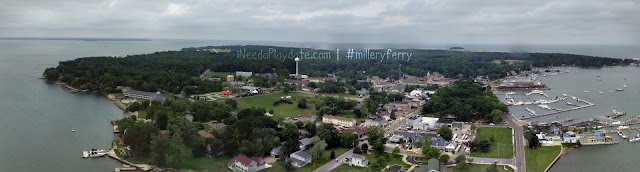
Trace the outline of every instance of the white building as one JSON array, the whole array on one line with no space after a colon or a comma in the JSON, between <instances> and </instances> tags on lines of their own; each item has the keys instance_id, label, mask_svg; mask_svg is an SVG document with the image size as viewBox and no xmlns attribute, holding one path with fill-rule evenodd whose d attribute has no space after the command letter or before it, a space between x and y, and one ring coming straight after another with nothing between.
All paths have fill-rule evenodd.
<instances>
[{"instance_id":1,"label":"white building","mask_svg":"<svg viewBox=\"0 0 640 172\"><path fill-rule=\"evenodd\" d=\"M405 125L406 126L413 127L413 129L425 130L430 129L434 129L436 126L439 118L425 117L416 116L412 116L408 118L406 118L404 126Z\"/></svg>"},{"instance_id":2,"label":"white building","mask_svg":"<svg viewBox=\"0 0 640 172\"><path fill-rule=\"evenodd\" d=\"M228 166L228 168L232 170L233 171L252 172L256 172L265 169L266 165L266 163L261 157L254 159L252 159L242 154L240 154L235 157L229 161Z\"/></svg>"},{"instance_id":3,"label":"white building","mask_svg":"<svg viewBox=\"0 0 640 172\"><path fill-rule=\"evenodd\" d=\"M325 123L329 123L340 126L347 127L352 127L356 126L356 120L352 118L348 118L335 116L329 115L323 115L322 120Z\"/></svg>"},{"instance_id":4,"label":"white building","mask_svg":"<svg viewBox=\"0 0 640 172\"><path fill-rule=\"evenodd\" d=\"M300 168L312 162L312 156L308 153L305 152L301 150L298 151L291 154L290 155L292 165L293 165Z\"/></svg>"},{"instance_id":5,"label":"white building","mask_svg":"<svg viewBox=\"0 0 640 172\"><path fill-rule=\"evenodd\" d=\"M354 154L356 153L352 154L351 161L350 159L349 165L352 166L367 167L369 163L365 156L364 156L360 154Z\"/></svg>"},{"instance_id":6,"label":"white building","mask_svg":"<svg viewBox=\"0 0 640 172\"><path fill-rule=\"evenodd\" d=\"M252 76L253 74L252 72L236 71L236 76L242 76L246 78L248 78Z\"/></svg>"},{"instance_id":7,"label":"white building","mask_svg":"<svg viewBox=\"0 0 640 172\"><path fill-rule=\"evenodd\" d=\"M150 100L163 101L167 99L168 97L160 93L160 91L158 91L155 93L151 92L147 92L135 90L130 87L123 87L122 90L123 95L126 97L137 99L143 99Z\"/></svg>"}]
</instances>

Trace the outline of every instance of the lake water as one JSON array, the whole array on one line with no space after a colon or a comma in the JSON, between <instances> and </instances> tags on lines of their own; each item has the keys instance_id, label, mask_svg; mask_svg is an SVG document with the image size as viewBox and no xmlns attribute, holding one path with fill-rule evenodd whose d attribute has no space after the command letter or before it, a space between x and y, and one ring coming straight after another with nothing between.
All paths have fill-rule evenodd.
<instances>
[{"instance_id":1,"label":"lake water","mask_svg":"<svg viewBox=\"0 0 640 172\"><path fill-rule=\"evenodd\" d=\"M417 48L446 49L451 45L415 44L340 44L273 42L166 40L144 41L78 41L46 40L0 40L0 132L0 171L111 171L122 164L109 158L81 159L81 151L93 148L108 149L114 136L109 121L122 118L124 113L101 95L82 93L71 93L59 86L46 83L38 78L46 67L56 67L58 62L88 56L120 56L149 53L197 46L251 44L321 48L331 49L337 47L370 48ZM640 105L640 68L628 67L619 67L596 70L576 69L570 73L541 79L553 89L546 91L550 95L566 93L585 99L596 104L596 106L562 114L536 119L541 121L568 118L585 118L606 113L613 109L623 110L632 115L638 114ZM571 152L557 163L551 171L594 171L613 167L635 172L640 165L632 162L640 156L634 150L638 145L623 142L619 145L586 147ZM556 52L626 58L637 57L639 48L626 46L603 47L573 46L560 47L554 46L508 46L486 45L461 45L468 50L481 51L515 51ZM624 92L607 92L621 86L625 77L628 87ZM603 81L597 82L593 79L597 75L601 75ZM602 95L597 93L598 89L606 92ZM590 90L591 94L585 94L583 90Z\"/></svg>"}]
</instances>

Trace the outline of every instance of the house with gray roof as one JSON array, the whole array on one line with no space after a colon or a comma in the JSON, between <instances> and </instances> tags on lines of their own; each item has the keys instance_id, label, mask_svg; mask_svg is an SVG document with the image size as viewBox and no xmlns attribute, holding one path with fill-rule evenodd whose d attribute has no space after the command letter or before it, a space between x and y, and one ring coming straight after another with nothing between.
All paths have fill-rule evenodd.
<instances>
[{"instance_id":1,"label":"house with gray roof","mask_svg":"<svg viewBox=\"0 0 640 172\"><path fill-rule=\"evenodd\" d=\"M302 150L304 150L310 147L311 143L311 142L310 138L302 138L304 139L300 139L299 142L299 148Z\"/></svg>"},{"instance_id":2,"label":"house with gray roof","mask_svg":"<svg viewBox=\"0 0 640 172\"><path fill-rule=\"evenodd\" d=\"M364 156L360 154L354 154L356 153L352 154L351 159L349 162L349 165L352 166L367 167L369 163L365 156Z\"/></svg>"},{"instance_id":3,"label":"house with gray roof","mask_svg":"<svg viewBox=\"0 0 640 172\"><path fill-rule=\"evenodd\" d=\"M151 92L147 92L143 91L135 90L130 87L123 87L122 90L123 95L126 97L137 99L144 99L154 101L164 101L169 98L163 94L159 91L155 92L156 93Z\"/></svg>"},{"instance_id":4,"label":"house with gray roof","mask_svg":"<svg viewBox=\"0 0 640 172\"><path fill-rule=\"evenodd\" d=\"M312 162L312 158L311 154L305 152L301 150L300 150L289 155L292 161L292 165L293 165L300 168Z\"/></svg>"}]
</instances>

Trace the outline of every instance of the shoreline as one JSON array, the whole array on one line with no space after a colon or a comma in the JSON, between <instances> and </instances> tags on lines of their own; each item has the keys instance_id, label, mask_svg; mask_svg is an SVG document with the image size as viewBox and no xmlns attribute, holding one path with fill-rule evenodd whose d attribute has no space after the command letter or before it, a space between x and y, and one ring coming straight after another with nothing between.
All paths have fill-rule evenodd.
<instances>
[{"instance_id":1,"label":"shoreline","mask_svg":"<svg viewBox=\"0 0 640 172\"><path fill-rule=\"evenodd\" d=\"M50 82L45 79L45 83L46 82L50 84L59 85L73 93L79 92L94 93L102 95L112 102L120 109L125 112L130 116L134 116L138 117L136 112L130 112L126 110L126 106L121 102L112 94L107 94L95 91L81 90L73 87L64 82ZM124 165L129 165L135 167L140 170L147 171L155 169L161 169L152 165L146 164L134 164L124 160L124 157L118 157L114 152L117 145L116 140L117 142L118 135L111 141L112 147L108 156ZM110 124L115 125L114 121L110 121ZM44 79L43 77L39 79Z\"/></svg>"}]
</instances>

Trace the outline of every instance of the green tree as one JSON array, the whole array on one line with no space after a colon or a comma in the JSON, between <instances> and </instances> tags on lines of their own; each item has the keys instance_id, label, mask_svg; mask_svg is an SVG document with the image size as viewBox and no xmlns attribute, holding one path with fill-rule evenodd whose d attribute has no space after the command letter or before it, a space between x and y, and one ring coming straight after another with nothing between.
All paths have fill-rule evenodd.
<instances>
[{"instance_id":1,"label":"green tree","mask_svg":"<svg viewBox=\"0 0 640 172\"><path fill-rule=\"evenodd\" d=\"M298 101L297 107L302 109L306 109L307 107L307 99L303 97Z\"/></svg>"},{"instance_id":2,"label":"green tree","mask_svg":"<svg viewBox=\"0 0 640 172\"><path fill-rule=\"evenodd\" d=\"M357 118L358 118L362 117L362 113L360 109L356 109L354 110L353 111L353 112L356 117Z\"/></svg>"},{"instance_id":3,"label":"green tree","mask_svg":"<svg viewBox=\"0 0 640 172\"><path fill-rule=\"evenodd\" d=\"M363 153L361 147L356 146L354 149L353 153L358 154L362 154Z\"/></svg>"},{"instance_id":4,"label":"green tree","mask_svg":"<svg viewBox=\"0 0 640 172\"><path fill-rule=\"evenodd\" d=\"M466 161L465 163L459 163L456 165L456 169L460 172L468 172L470 171L470 167L468 163L467 165Z\"/></svg>"},{"instance_id":5,"label":"green tree","mask_svg":"<svg viewBox=\"0 0 640 172\"><path fill-rule=\"evenodd\" d=\"M172 135L178 134L186 143L190 143L191 141L198 133L197 127L194 122L189 122L186 118L182 117L173 117L175 118L171 118L168 122L168 128Z\"/></svg>"},{"instance_id":6,"label":"green tree","mask_svg":"<svg viewBox=\"0 0 640 172\"><path fill-rule=\"evenodd\" d=\"M345 132L341 134L340 135L340 142L342 146L342 147L347 148L351 148L357 145L358 144L358 140L356 135L350 132Z\"/></svg>"},{"instance_id":7,"label":"green tree","mask_svg":"<svg viewBox=\"0 0 640 172\"><path fill-rule=\"evenodd\" d=\"M498 172L497 165L498 164L494 162L494 163L489 166L485 171L486 172Z\"/></svg>"},{"instance_id":8,"label":"green tree","mask_svg":"<svg viewBox=\"0 0 640 172\"><path fill-rule=\"evenodd\" d=\"M396 147L393 148L392 152L395 156L399 156L400 150L400 148L396 146Z\"/></svg>"},{"instance_id":9,"label":"green tree","mask_svg":"<svg viewBox=\"0 0 640 172\"><path fill-rule=\"evenodd\" d=\"M319 140L315 142L314 143L312 138L312 143L314 144L310 149L310 151L313 155L315 158L315 160L319 160L322 156L322 154L325 150L327 146L327 143L323 140ZM316 137L315 137L313 138L318 138Z\"/></svg>"},{"instance_id":10,"label":"green tree","mask_svg":"<svg viewBox=\"0 0 640 172\"><path fill-rule=\"evenodd\" d=\"M183 141L180 137L179 135L175 135L171 136L171 142L170 146L169 146L165 156L166 156L167 164L169 167L176 168L180 167L182 163L182 153Z\"/></svg>"},{"instance_id":11,"label":"green tree","mask_svg":"<svg viewBox=\"0 0 640 172\"><path fill-rule=\"evenodd\" d=\"M151 123L146 122L136 121L130 126L122 130L124 131L123 139L125 144L130 146L131 150L132 150L134 155L148 155L150 150L149 146L152 139L152 135L158 134L158 128Z\"/></svg>"},{"instance_id":12,"label":"green tree","mask_svg":"<svg viewBox=\"0 0 640 172\"><path fill-rule=\"evenodd\" d=\"M449 160L450 156L449 158L449 155L445 154L441 154L439 158L438 159L440 163L446 164Z\"/></svg>"},{"instance_id":13,"label":"green tree","mask_svg":"<svg viewBox=\"0 0 640 172\"><path fill-rule=\"evenodd\" d=\"M335 153L332 149L330 156L330 159L335 159L336 157Z\"/></svg>"},{"instance_id":14,"label":"green tree","mask_svg":"<svg viewBox=\"0 0 640 172\"><path fill-rule=\"evenodd\" d=\"M450 141L452 139L453 135L452 130L446 126L444 126L440 128L437 133L441 136L446 140Z\"/></svg>"},{"instance_id":15,"label":"green tree","mask_svg":"<svg viewBox=\"0 0 640 172\"><path fill-rule=\"evenodd\" d=\"M337 129L331 124L329 123L322 123L319 127L317 132L317 136L321 139L325 141L329 145L327 146L333 147L338 146L340 143L340 138L339 138Z\"/></svg>"},{"instance_id":16,"label":"green tree","mask_svg":"<svg viewBox=\"0 0 640 172\"><path fill-rule=\"evenodd\" d=\"M458 155L455 159L455 161L458 165L458 163L465 162L466 164L466 156L463 154Z\"/></svg>"},{"instance_id":17,"label":"green tree","mask_svg":"<svg viewBox=\"0 0 640 172\"><path fill-rule=\"evenodd\" d=\"M367 143L365 143L361 145L361 150L362 148L363 153L366 153L364 154L368 153L368 147L369 147Z\"/></svg>"},{"instance_id":18,"label":"green tree","mask_svg":"<svg viewBox=\"0 0 640 172\"><path fill-rule=\"evenodd\" d=\"M166 156L167 148L171 146L170 145L169 137L162 135L158 135L160 136L154 136L150 146L151 147L151 151L152 163L156 165L161 167L166 166Z\"/></svg>"},{"instance_id":19,"label":"green tree","mask_svg":"<svg viewBox=\"0 0 640 172\"><path fill-rule=\"evenodd\" d=\"M377 127L368 127L366 131L367 139L368 143L372 145L374 150L378 155L382 155L385 145L384 147L385 142L384 135L384 131L381 129Z\"/></svg>"},{"instance_id":20,"label":"green tree","mask_svg":"<svg viewBox=\"0 0 640 172\"><path fill-rule=\"evenodd\" d=\"M428 146L430 147L423 148L422 153L424 155L425 159L438 158L438 157L440 154L440 150L434 147Z\"/></svg>"}]
</instances>

